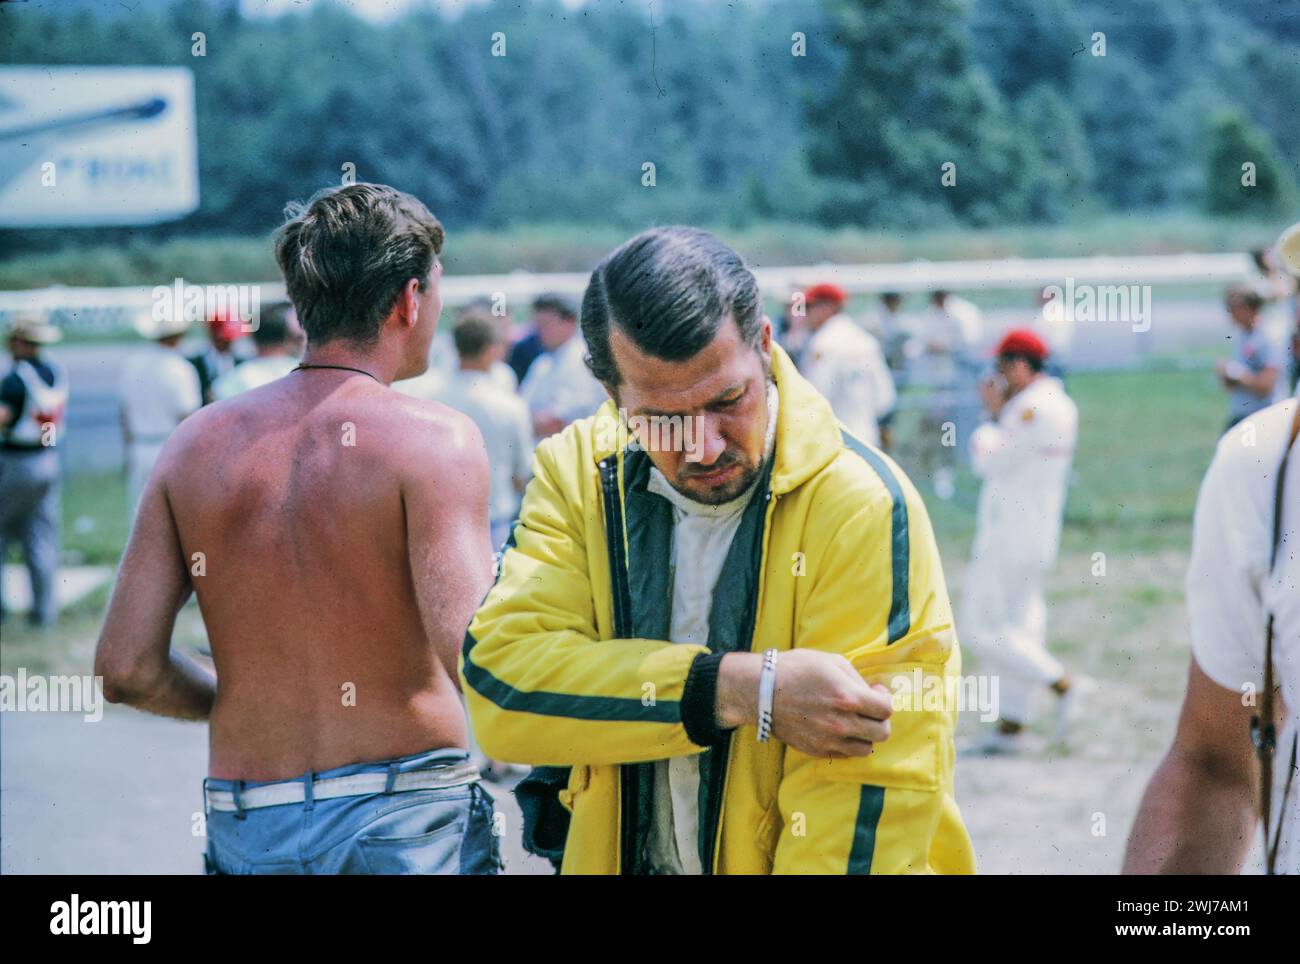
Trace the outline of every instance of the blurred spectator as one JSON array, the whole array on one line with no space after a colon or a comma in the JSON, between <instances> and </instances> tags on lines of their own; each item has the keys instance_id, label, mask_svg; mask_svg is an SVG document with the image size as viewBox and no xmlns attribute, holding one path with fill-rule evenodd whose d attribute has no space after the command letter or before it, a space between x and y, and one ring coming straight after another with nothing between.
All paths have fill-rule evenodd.
<instances>
[{"instance_id":1,"label":"blurred spectator","mask_svg":"<svg viewBox=\"0 0 1300 964\"><path fill-rule=\"evenodd\" d=\"M534 323L544 351L528 366L519 390L531 413L534 434L537 440L554 434L576 419L592 414L607 398L606 392L585 365L586 345L578 330L577 309L569 299L556 295L548 295L538 299L535 305Z\"/></svg>"},{"instance_id":2,"label":"blurred spectator","mask_svg":"<svg viewBox=\"0 0 1300 964\"><path fill-rule=\"evenodd\" d=\"M255 357L243 362L218 378L211 388L212 400L219 401L277 380L290 372L297 366L306 336L298 323L296 314L290 302L283 302L269 306L262 311L258 326L252 333L251 337L256 353Z\"/></svg>"},{"instance_id":3,"label":"blurred spectator","mask_svg":"<svg viewBox=\"0 0 1300 964\"><path fill-rule=\"evenodd\" d=\"M495 317L491 311L491 300L480 297L468 303L457 310L454 322L450 325L439 325L433 340L429 369L415 378L394 382L393 388L402 393L428 400L442 400L459 365L453 334L455 327L463 320L470 317L485 319L496 329L505 330L509 319ZM494 382L504 391L514 393L518 386L515 374L500 356L493 361L489 372Z\"/></svg>"},{"instance_id":4,"label":"blurred spectator","mask_svg":"<svg viewBox=\"0 0 1300 964\"><path fill-rule=\"evenodd\" d=\"M540 333L545 320L542 315L552 315L565 316L576 320L576 310L570 300L560 295L552 294L544 294L536 299L532 304L533 318L527 334L513 345L509 353L509 365L514 370L518 383L522 384L532 363L544 352L548 350Z\"/></svg>"},{"instance_id":5,"label":"blurred spectator","mask_svg":"<svg viewBox=\"0 0 1300 964\"><path fill-rule=\"evenodd\" d=\"M179 345L189 325L182 319L156 320L147 309L136 321L136 331L153 343L133 353L124 364L119 383L121 422L126 450L129 506L133 514L153 466L165 442L177 425L202 406L202 393L196 366L182 354Z\"/></svg>"},{"instance_id":6,"label":"blurred spectator","mask_svg":"<svg viewBox=\"0 0 1300 964\"><path fill-rule=\"evenodd\" d=\"M931 477L933 490L940 499L949 500L955 495L956 468L961 440L968 438L980 419L980 406L973 387L978 366L976 351L983 334L983 315L974 304L943 289L936 289L930 295L931 308L926 318L913 373L918 382L932 386L929 403L922 419L921 463Z\"/></svg>"},{"instance_id":7,"label":"blurred spectator","mask_svg":"<svg viewBox=\"0 0 1300 964\"><path fill-rule=\"evenodd\" d=\"M203 404L207 404L215 400L211 390L217 380L231 371L247 358L241 339L245 336L243 323L235 311L221 310L210 317L207 323L209 343L204 349L188 357L198 376Z\"/></svg>"},{"instance_id":8,"label":"blurred spectator","mask_svg":"<svg viewBox=\"0 0 1300 964\"><path fill-rule=\"evenodd\" d=\"M1273 263L1289 276L1291 287L1287 339L1290 351L1290 391L1293 395L1300 384L1300 223L1296 223L1282 232L1272 251Z\"/></svg>"},{"instance_id":9,"label":"blurred spectator","mask_svg":"<svg viewBox=\"0 0 1300 964\"><path fill-rule=\"evenodd\" d=\"M440 400L471 418L481 430L487 450L492 474L489 504L492 543L498 549L508 537L510 525L516 516L520 497L531 472L533 442L531 422L526 404L490 372L505 355L505 344L493 319L480 313L471 313L457 322L453 330L453 337L460 363Z\"/></svg>"},{"instance_id":10,"label":"blurred spectator","mask_svg":"<svg viewBox=\"0 0 1300 964\"><path fill-rule=\"evenodd\" d=\"M795 289L788 292L782 314L777 323L777 339L795 363L799 365L803 349L807 342L809 332L806 323L806 304L804 290Z\"/></svg>"},{"instance_id":11,"label":"blurred spectator","mask_svg":"<svg viewBox=\"0 0 1300 964\"><path fill-rule=\"evenodd\" d=\"M1297 313L1297 279L1288 273L1277 254L1271 248L1260 248L1252 251L1251 256L1259 276L1252 284L1264 300L1261 312L1259 327L1273 345L1289 346L1294 329Z\"/></svg>"},{"instance_id":12,"label":"blurred spectator","mask_svg":"<svg viewBox=\"0 0 1300 964\"><path fill-rule=\"evenodd\" d=\"M843 289L831 284L817 284L806 290L806 322L809 332L808 342L801 356L802 372L809 381L830 403L835 416L860 440L878 446L881 440L878 422L892 411L896 402L896 390L878 342L843 311L847 297Z\"/></svg>"},{"instance_id":13,"label":"blurred spectator","mask_svg":"<svg viewBox=\"0 0 1300 964\"><path fill-rule=\"evenodd\" d=\"M888 365L895 378L896 383L901 384L905 381L907 365L906 346L910 336L904 321L901 309L903 301L902 295L898 292L888 291L880 293L880 303L875 322L875 329Z\"/></svg>"},{"instance_id":14,"label":"blurred spectator","mask_svg":"<svg viewBox=\"0 0 1300 964\"><path fill-rule=\"evenodd\" d=\"M33 602L28 619L34 626L52 626L58 614L55 593L60 534L60 462L56 447L68 399L68 381L63 368L41 350L61 339L60 329L48 323L43 313L20 313L8 331L8 347L14 364L0 382L0 568L5 561L11 540L19 544L29 573ZM3 602L0 598L0 621L4 616Z\"/></svg>"},{"instance_id":15,"label":"blurred spectator","mask_svg":"<svg viewBox=\"0 0 1300 964\"><path fill-rule=\"evenodd\" d=\"M1229 394L1228 417L1225 431L1245 418L1279 400L1285 383L1282 374L1284 367L1284 351L1260 326L1260 313L1265 301L1256 289L1247 285L1233 285L1225 293L1225 303L1231 322L1239 331L1233 338L1233 357L1216 365L1219 379Z\"/></svg>"},{"instance_id":16,"label":"blurred spectator","mask_svg":"<svg viewBox=\"0 0 1300 964\"><path fill-rule=\"evenodd\" d=\"M1047 609L1042 585L1057 557L1068 483L1077 440L1078 410L1061 385L1044 370L1049 351L1046 342L1027 328L1008 331L997 347L997 375L980 384L980 397L989 417L970 437L973 470L982 479L972 557L966 576L961 612L963 641L999 675L1001 692L998 725L969 747L979 753L1013 753L1021 750L1034 692L1047 687L1058 696L1055 741L1063 743L1070 725L1078 720L1080 698L1093 688L1091 681L1075 680L1047 649Z\"/></svg>"}]
</instances>

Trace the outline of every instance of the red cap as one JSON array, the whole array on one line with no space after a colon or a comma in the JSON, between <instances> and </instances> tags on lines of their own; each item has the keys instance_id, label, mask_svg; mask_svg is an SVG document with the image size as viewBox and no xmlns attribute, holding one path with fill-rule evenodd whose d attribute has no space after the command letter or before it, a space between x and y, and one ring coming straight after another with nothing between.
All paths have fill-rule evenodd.
<instances>
[{"instance_id":1,"label":"red cap","mask_svg":"<svg viewBox=\"0 0 1300 964\"><path fill-rule=\"evenodd\" d=\"M805 293L805 304L812 304L822 301L830 301L842 306L847 300L847 295L843 288L829 283L819 283L808 288Z\"/></svg>"},{"instance_id":2,"label":"red cap","mask_svg":"<svg viewBox=\"0 0 1300 964\"><path fill-rule=\"evenodd\" d=\"M997 346L996 351L997 356L1010 355L1017 355L1030 357L1040 361L1044 360L1049 353L1048 346L1036 333L1028 329L1012 329L1006 333Z\"/></svg>"},{"instance_id":3,"label":"red cap","mask_svg":"<svg viewBox=\"0 0 1300 964\"><path fill-rule=\"evenodd\" d=\"M232 342L237 340L245 334L242 321L237 311L218 309L208 319L209 331L213 337L219 337Z\"/></svg>"}]
</instances>

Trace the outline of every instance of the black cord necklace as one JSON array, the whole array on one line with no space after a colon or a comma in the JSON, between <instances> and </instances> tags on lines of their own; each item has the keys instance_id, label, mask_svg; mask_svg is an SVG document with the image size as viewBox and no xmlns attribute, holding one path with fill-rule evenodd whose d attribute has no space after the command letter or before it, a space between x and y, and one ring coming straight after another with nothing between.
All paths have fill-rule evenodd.
<instances>
[{"instance_id":1,"label":"black cord necklace","mask_svg":"<svg viewBox=\"0 0 1300 964\"><path fill-rule=\"evenodd\" d=\"M340 370L353 372L367 376L378 382L381 382L377 377L370 373L361 369L348 366L320 364L311 364L301 363L293 370L296 371L319 369Z\"/></svg>"}]
</instances>

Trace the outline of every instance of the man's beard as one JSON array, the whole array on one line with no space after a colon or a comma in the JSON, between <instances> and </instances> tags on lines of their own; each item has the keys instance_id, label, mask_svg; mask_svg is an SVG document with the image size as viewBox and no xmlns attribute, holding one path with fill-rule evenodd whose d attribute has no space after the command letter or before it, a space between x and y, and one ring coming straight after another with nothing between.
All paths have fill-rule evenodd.
<instances>
[{"instance_id":1,"label":"man's beard","mask_svg":"<svg viewBox=\"0 0 1300 964\"><path fill-rule=\"evenodd\" d=\"M694 467L688 463L687 469L679 474L674 486L680 493L693 501L708 505L720 505L731 501L746 492L763 469L766 460L762 458L757 465L752 465L740 453L724 452L717 461L705 471L690 471ZM724 483L714 486L695 486L690 484L694 478L726 469L733 465L740 465L740 471Z\"/></svg>"},{"instance_id":2,"label":"man's beard","mask_svg":"<svg viewBox=\"0 0 1300 964\"><path fill-rule=\"evenodd\" d=\"M717 461L706 469L700 467L697 463L687 462L672 483L675 489L692 500L707 505L719 505L729 502L745 493L764 469L768 457L766 453L766 436L773 426L765 424L763 452L755 465L742 453L730 450L724 451ZM708 487L687 487L693 478L725 469L733 464L741 467L735 477L718 486ZM768 394L774 381L769 365L764 365L764 407L768 402ZM768 409L768 418L777 417Z\"/></svg>"}]
</instances>

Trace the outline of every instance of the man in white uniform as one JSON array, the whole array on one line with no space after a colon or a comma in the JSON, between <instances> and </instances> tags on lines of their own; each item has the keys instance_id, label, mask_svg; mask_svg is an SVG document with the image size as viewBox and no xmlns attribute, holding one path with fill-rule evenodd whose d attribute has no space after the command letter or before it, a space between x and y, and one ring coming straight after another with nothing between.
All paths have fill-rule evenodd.
<instances>
[{"instance_id":1,"label":"man in white uniform","mask_svg":"<svg viewBox=\"0 0 1300 964\"><path fill-rule=\"evenodd\" d=\"M491 471L489 510L492 544L499 549L509 536L509 528L516 516L520 497L531 474L530 466L533 447L532 429L527 406L513 391L504 388L491 372L505 355L505 344L498 336L497 326L490 317L470 313L458 321L453 330L453 339L459 358L459 367L438 400L471 418L482 432Z\"/></svg>"},{"instance_id":2,"label":"man in white uniform","mask_svg":"<svg viewBox=\"0 0 1300 964\"><path fill-rule=\"evenodd\" d=\"M1240 873L1260 827L1257 784L1260 779L1250 726L1262 703L1267 627L1272 616L1274 683L1280 686L1279 726L1271 792L1270 847L1280 828L1277 871L1300 874L1300 786L1293 786L1284 807L1283 798L1296 761L1293 756L1300 709L1300 461L1295 434L1300 431L1299 403L1295 397L1247 417L1219 441L1216 454L1202 484L1194 518L1192 552L1186 583L1193 656L1184 704L1173 744L1149 783L1131 833L1125 865L1126 873L1217 874ZM1284 483L1279 491L1279 477L1288 452Z\"/></svg>"},{"instance_id":3,"label":"man in white uniform","mask_svg":"<svg viewBox=\"0 0 1300 964\"><path fill-rule=\"evenodd\" d=\"M1077 435L1077 408L1058 381L1042 371L1048 352L1045 344L1033 331L1018 329L1008 332L997 347L999 377L981 384L981 395L991 420L977 428L971 438L971 466L983 481L979 499L976 536L964 588L962 637L999 677L999 720L994 731L973 747L982 753L1015 752L1021 747L1034 691L1048 687L1059 696L1056 739L1063 741L1068 724L1076 712L1080 686L1074 684L1061 663L1046 650L1046 608L1042 584L1057 555L1068 482Z\"/></svg>"},{"instance_id":4,"label":"man in white uniform","mask_svg":"<svg viewBox=\"0 0 1300 964\"><path fill-rule=\"evenodd\" d=\"M829 402L836 416L852 434L870 445L880 446L879 420L888 415L896 403L896 389L878 342L843 311L847 296L842 289L833 284L817 284L806 291L806 324L810 335L801 356L802 373Z\"/></svg>"},{"instance_id":5,"label":"man in white uniform","mask_svg":"<svg viewBox=\"0 0 1300 964\"><path fill-rule=\"evenodd\" d=\"M586 345L578 329L577 311L567 300L552 296L560 307L552 310L538 311L535 318L538 334L544 350L529 366L519 390L531 413L535 438L539 440L558 432L574 420L592 414L607 398L605 390L591 374L585 363Z\"/></svg>"},{"instance_id":6,"label":"man in white uniform","mask_svg":"<svg viewBox=\"0 0 1300 964\"><path fill-rule=\"evenodd\" d=\"M125 363L119 381L121 421L126 449L129 506L133 514L153 466L167 438L182 421L202 406L202 396L199 377L194 367L180 351L180 343L189 325L183 318L156 320L148 311L137 318L136 331L154 343L132 354Z\"/></svg>"}]
</instances>

